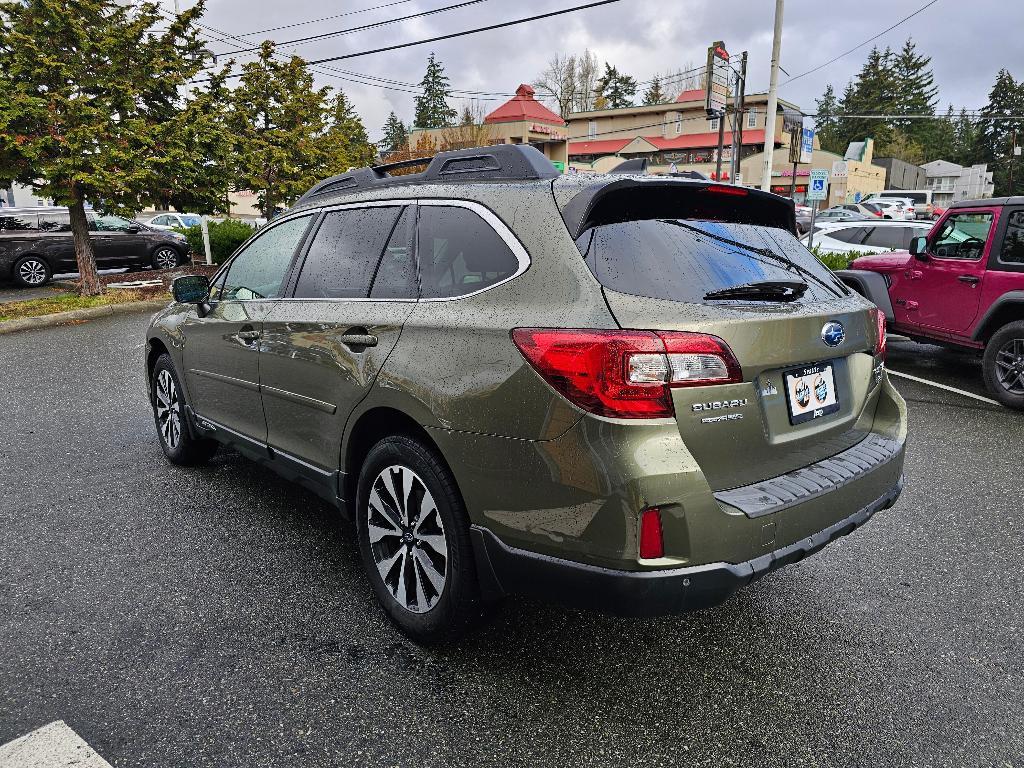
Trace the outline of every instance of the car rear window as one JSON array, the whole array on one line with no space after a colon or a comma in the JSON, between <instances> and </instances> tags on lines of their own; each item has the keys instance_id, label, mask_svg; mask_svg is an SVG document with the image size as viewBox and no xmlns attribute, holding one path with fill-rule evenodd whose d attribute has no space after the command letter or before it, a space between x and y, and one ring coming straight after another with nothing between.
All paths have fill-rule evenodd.
<instances>
[{"instance_id":1,"label":"car rear window","mask_svg":"<svg viewBox=\"0 0 1024 768\"><path fill-rule=\"evenodd\" d=\"M846 288L787 230L759 225L702 220L651 219L612 223L591 228L577 238L577 245L591 271L603 286L619 292L653 298L695 303L702 303L710 292L752 282L804 280L809 286L801 301L823 300L846 294Z\"/></svg>"}]
</instances>

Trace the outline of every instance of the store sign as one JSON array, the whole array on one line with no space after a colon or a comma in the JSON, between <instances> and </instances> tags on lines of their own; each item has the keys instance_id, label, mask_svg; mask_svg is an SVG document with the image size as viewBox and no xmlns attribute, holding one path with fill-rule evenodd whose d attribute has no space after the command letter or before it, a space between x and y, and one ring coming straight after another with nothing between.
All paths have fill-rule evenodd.
<instances>
[{"instance_id":1,"label":"store sign","mask_svg":"<svg viewBox=\"0 0 1024 768\"><path fill-rule=\"evenodd\" d=\"M716 41L708 50L706 70L707 74L706 105L706 110L709 120L724 115L727 102L731 70L729 64L729 55L722 41Z\"/></svg>"},{"instance_id":2,"label":"store sign","mask_svg":"<svg viewBox=\"0 0 1024 768\"><path fill-rule=\"evenodd\" d=\"M543 134L548 136L554 140L565 140L567 135L550 126L534 123L529 126L529 132Z\"/></svg>"},{"instance_id":3,"label":"store sign","mask_svg":"<svg viewBox=\"0 0 1024 768\"><path fill-rule=\"evenodd\" d=\"M848 163L845 161L834 161L831 174L833 178L848 178Z\"/></svg>"}]
</instances>

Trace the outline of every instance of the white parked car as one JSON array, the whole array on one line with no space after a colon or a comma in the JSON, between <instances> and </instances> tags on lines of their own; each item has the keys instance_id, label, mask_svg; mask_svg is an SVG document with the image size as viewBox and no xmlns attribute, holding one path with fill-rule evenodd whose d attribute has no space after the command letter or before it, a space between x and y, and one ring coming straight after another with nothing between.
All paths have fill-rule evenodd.
<instances>
[{"instance_id":1,"label":"white parked car","mask_svg":"<svg viewBox=\"0 0 1024 768\"><path fill-rule=\"evenodd\" d=\"M199 226L201 222L201 216L197 214L168 212L159 214L148 220L144 220L143 223L152 228L163 230L168 230L176 228L188 228L194 226Z\"/></svg>"},{"instance_id":2,"label":"white parked car","mask_svg":"<svg viewBox=\"0 0 1024 768\"><path fill-rule=\"evenodd\" d=\"M927 235L933 225L926 222L892 221L877 220L816 224L814 230L814 245L825 253L881 253L897 250L908 250L912 239L919 236ZM804 236L800 241L806 246L808 242L808 236Z\"/></svg>"},{"instance_id":3,"label":"white parked car","mask_svg":"<svg viewBox=\"0 0 1024 768\"><path fill-rule=\"evenodd\" d=\"M881 197L869 200L868 202L882 209L883 217L889 219L914 221L917 217L916 208L913 200L909 198Z\"/></svg>"}]
</instances>

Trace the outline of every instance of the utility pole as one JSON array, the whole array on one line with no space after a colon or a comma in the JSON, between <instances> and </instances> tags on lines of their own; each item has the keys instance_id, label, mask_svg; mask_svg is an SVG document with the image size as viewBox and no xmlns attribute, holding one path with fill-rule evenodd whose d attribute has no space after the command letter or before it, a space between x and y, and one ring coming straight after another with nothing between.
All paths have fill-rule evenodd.
<instances>
[{"instance_id":1,"label":"utility pole","mask_svg":"<svg viewBox=\"0 0 1024 768\"><path fill-rule=\"evenodd\" d=\"M726 113L724 110L719 117L717 154L715 178L718 182L722 181L722 171L724 143L724 128L726 117Z\"/></svg>"},{"instance_id":2,"label":"utility pole","mask_svg":"<svg viewBox=\"0 0 1024 768\"><path fill-rule=\"evenodd\" d=\"M761 184L762 191L770 191L775 137L775 130L777 106L777 92L784 5L784 0L776 0L770 80L767 107L764 153L764 163Z\"/></svg>"},{"instance_id":3,"label":"utility pole","mask_svg":"<svg viewBox=\"0 0 1024 768\"><path fill-rule=\"evenodd\" d=\"M741 65L740 72L737 78L737 88L735 93L734 102L733 147L731 169L732 183L737 185L742 181L740 164L742 149L742 137L745 119L745 98L746 70L748 53L744 51L741 56Z\"/></svg>"},{"instance_id":4,"label":"utility pole","mask_svg":"<svg viewBox=\"0 0 1024 768\"><path fill-rule=\"evenodd\" d=\"M1009 172L1007 196L1013 196L1013 182L1014 160L1017 153L1017 144L1016 140L1017 130L1018 129L1014 128L1011 135L1011 143L1009 159Z\"/></svg>"}]
</instances>

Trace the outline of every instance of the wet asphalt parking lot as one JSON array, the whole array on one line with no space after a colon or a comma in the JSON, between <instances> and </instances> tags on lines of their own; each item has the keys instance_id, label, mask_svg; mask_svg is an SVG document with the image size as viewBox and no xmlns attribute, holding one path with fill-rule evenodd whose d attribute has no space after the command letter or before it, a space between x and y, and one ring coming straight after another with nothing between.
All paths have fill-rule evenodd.
<instances>
[{"instance_id":1,"label":"wet asphalt parking lot","mask_svg":"<svg viewBox=\"0 0 1024 768\"><path fill-rule=\"evenodd\" d=\"M207 469L185 470L167 464L158 447L142 386L143 315L127 315L67 327L0 335L0 744L61 719L113 766L535 766L540 765L837 766L1024 766L1024 658L1021 554L1024 550L1020 462L1024 416L958 394L896 379L909 404L910 426L905 492L895 507L815 556L768 576L719 608L692 615L646 620L622 619L509 600L483 628L457 647L424 651L392 630L373 601L350 536L327 505L233 453L221 453ZM891 342L890 368L984 395L975 357L904 342Z\"/></svg>"}]
</instances>

